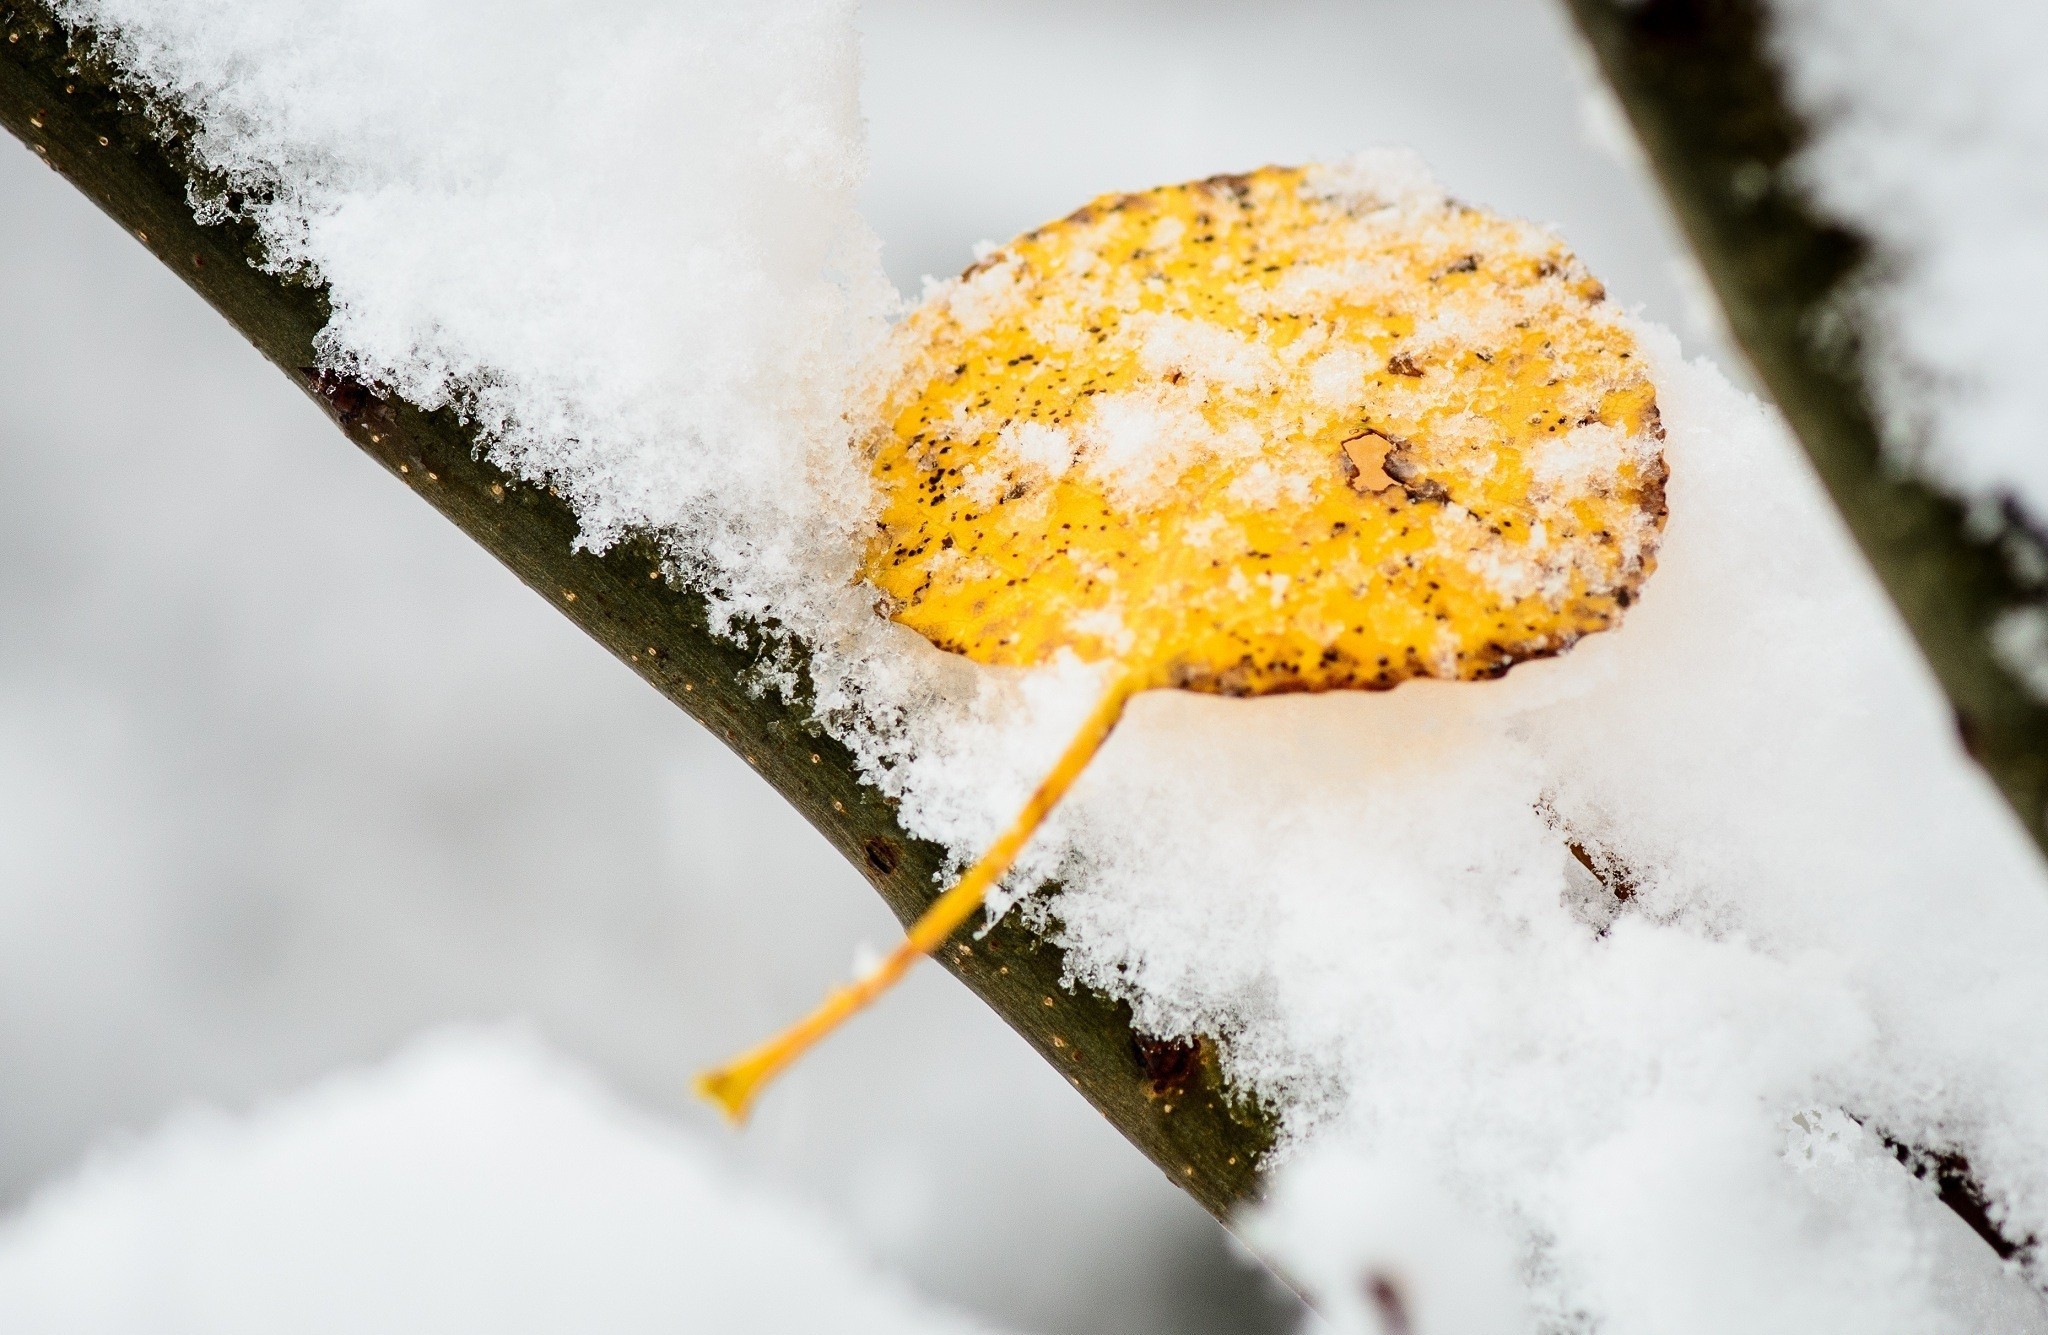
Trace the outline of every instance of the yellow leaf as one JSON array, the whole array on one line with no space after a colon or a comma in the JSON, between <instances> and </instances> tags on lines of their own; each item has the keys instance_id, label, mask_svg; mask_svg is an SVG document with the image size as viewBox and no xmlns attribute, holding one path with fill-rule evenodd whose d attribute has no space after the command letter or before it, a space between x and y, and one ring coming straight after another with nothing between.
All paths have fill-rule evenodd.
<instances>
[{"instance_id":1,"label":"yellow leaf","mask_svg":"<svg viewBox=\"0 0 2048 1335\"><path fill-rule=\"evenodd\" d=\"M1409 678L1486 679L1615 624L1651 571L1666 509L1655 391L1630 333L1582 266L1549 233L1436 197L1385 196L1325 169L1269 169L1100 199L987 255L955 283L936 291L894 331L862 436L883 506L864 572L898 619L940 646L989 665L1044 666L1067 656L1113 666L1108 694L1010 829L931 909L877 973L837 992L807 1021L698 1084L737 1119L761 1084L966 922L1115 724L1130 693L1162 686L1229 694L1390 688Z\"/></svg>"},{"instance_id":2,"label":"yellow leaf","mask_svg":"<svg viewBox=\"0 0 2048 1335\"><path fill-rule=\"evenodd\" d=\"M1129 667L1135 684L1231 693L1389 687L1411 677L1485 678L1614 623L1649 570L1665 510L1654 393L1630 335L1577 262L1547 233L1454 204L1386 208L1319 189L1308 171L1274 168L1100 200L993 253L902 322L870 447L885 506L865 574L894 600L894 616L940 645L987 664L1044 665L1061 652Z\"/></svg>"}]
</instances>

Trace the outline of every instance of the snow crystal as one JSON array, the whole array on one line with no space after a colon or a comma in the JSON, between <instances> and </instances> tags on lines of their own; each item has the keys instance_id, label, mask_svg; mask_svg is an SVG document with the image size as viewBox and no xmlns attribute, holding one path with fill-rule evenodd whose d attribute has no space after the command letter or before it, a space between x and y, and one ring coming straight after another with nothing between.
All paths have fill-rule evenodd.
<instances>
[{"instance_id":1,"label":"snow crystal","mask_svg":"<svg viewBox=\"0 0 2048 1335\"><path fill-rule=\"evenodd\" d=\"M1061 428L1043 423L1024 422L1010 424L997 436L997 450L1016 467L1031 468L1053 478L1060 477L1071 463L1075 447L1070 434Z\"/></svg>"},{"instance_id":2,"label":"snow crystal","mask_svg":"<svg viewBox=\"0 0 2048 1335\"><path fill-rule=\"evenodd\" d=\"M1492 683L1413 683L1386 694L1242 700L1146 694L1011 877L1001 907L1054 872L1064 888L1026 905L1066 945L1076 978L1125 998L1151 1033L1216 1035L1236 1085L1278 1116L1288 1176L1258 1231L1312 1284L1341 1286L1348 1265L1369 1285L1344 1311L1377 1320L1376 1273L1419 1320L1514 1323L1514 1310L1445 1288L1490 1273L1489 1238L1543 1329L1638 1333L1967 1330L1935 1272L1925 1189L1885 1163L1833 1167L1806 1130L1848 1119L1904 1143L1967 1157L2011 1238L2048 1232L2048 892L2037 857L1959 750L1947 710L1774 416L1643 328L1666 430L1671 514L1658 569L1623 627ZM968 859L1005 825L1098 695L1101 674L1077 663L1034 674L980 669L879 618L852 578L870 507L840 414L890 303L851 198L860 158L851 31L839 6L398 5L395 0L62 0L148 88L190 117L212 184L242 191L277 264L317 274L336 299L323 356L423 403L457 402L486 427L496 458L568 495L596 545L645 526L734 614L771 613L810 643L817 708L916 833ZM2015 246L2045 214L2009 207L2039 177L1989 151L1926 156L1987 245L1929 268L1934 315L1912 329L1991 387L1942 420L2007 451L1980 478L2017 479L2040 391L2003 371L2039 359L2039 323L1961 313L1994 267L2008 292L2037 291ZM1179 466L1163 442L1204 392L1260 373L1167 328L1146 353L1191 361L1185 401L1098 399L1066 458L1111 477ZM1315 188L1397 206L1442 196L1410 156L1386 153L1314 172ZM1016 276L999 260L936 293L964 321L997 310ZM1927 221L1891 160L1874 151L1866 200ZM1447 308L1410 341L1485 339L1495 312ZM1006 446L1019 468L1055 466L1063 442L1019 435ZM1281 281L1370 290L1376 276L1330 269ZM1823 0L1785 0L1784 13L1831 14ZM1316 368L1334 394L1351 368ZM1209 434L1200 449L1259 448ZM1570 475L1570 442L1545 466Z\"/></svg>"},{"instance_id":3,"label":"snow crystal","mask_svg":"<svg viewBox=\"0 0 2048 1335\"><path fill-rule=\"evenodd\" d=\"M1203 410L1210 398L1209 383L1189 378L1179 383L1099 395L1089 400L1089 414L1074 427L1084 450L1079 459L1085 474L1102 486L1107 495L1125 505L1156 504L1171 493L1170 484L1195 465L1211 459L1257 456L1263 440L1243 422L1213 423Z\"/></svg>"},{"instance_id":4,"label":"snow crystal","mask_svg":"<svg viewBox=\"0 0 2048 1335\"><path fill-rule=\"evenodd\" d=\"M2048 208L2048 80L2048 7L2005 0L1962 0L1936 6L1907 0L1770 0L1772 44L1788 74L1791 94L1817 130L1788 180L1878 247L1870 304L1877 347L1872 381L1899 444L1925 450L1924 467L1948 488L1967 494L2013 492L2038 516L2048 513L2048 389L2038 371L2048 354ZM1766 173L1752 188L1773 185Z\"/></svg>"},{"instance_id":5,"label":"snow crystal","mask_svg":"<svg viewBox=\"0 0 2048 1335\"><path fill-rule=\"evenodd\" d=\"M850 1255L816 1218L747 1187L711 1166L703 1150L667 1126L627 1110L582 1075L515 1033L448 1031L420 1041L379 1069L334 1077L243 1117L190 1113L139 1145L101 1155L73 1179L47 1189L0 1229L0 1325L13 1332L352 1332L675 1332L963 1334L981 1327L930 1306Z\"/></svg>"},{"instance_id":6,"label":"snow crystal","mask_svg":"<svg viewBox=\"0 0 2048 1335\"><path fill-rule=\"evenodd\" d=\"M1158 377L1186 376L1201 385L1242 393L1256 393L1270 389L1280 376L1280 367L1273 353L1245 336L1221 326L1176 315L1131 320L1139 341L1139 363L1145 370Z\"/></svg>"},{"instance_id":7,"label":"snow crystal","mask_svg":"<svg viewBox=\"0 0 2048 1335\"><path fill-rule=\"evenodd\" d=\"M1347 407L1359 398L1370 370L1361 354L1348 347L1338 347L1327 351L1316 358L1310 366L1308 382L1310 392L1320 406L1335 409Z\"/></svg>"},{"instance_id":8,"label":"snow crystal","mask_svg":"<svg viewBox=\"0 0 2048 1335\"><path fill-rule=\"evenodd\" d=\"M1422 211L1437 207L1445 197L1444 189L1421 157L1403 148L1366 148L1340 160L1316 164L1310 171L1308 189L1323 198L1339 201L1358 209L1375 208Z\"/></svg>"}]
</instances>

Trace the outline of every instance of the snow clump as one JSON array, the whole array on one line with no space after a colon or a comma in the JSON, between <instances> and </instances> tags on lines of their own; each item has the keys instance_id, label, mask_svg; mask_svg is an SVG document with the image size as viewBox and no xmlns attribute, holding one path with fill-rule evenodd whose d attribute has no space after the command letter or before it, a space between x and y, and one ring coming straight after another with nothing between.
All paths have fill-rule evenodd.
<instances>
[{"instance_id":1,"label":"snow clump","mask_svg":"<svg viewBox=\"0 0 2048 1335\"><path fill-rule=\"evenodd\" d=\"M626 1109L587 1077L516 1032L449 1030L423 1038L377 1069L336 1075L242 1117L193 1111L138 1144L102 1154L71 1179L47 1188L0 1228L0 1326L19 1335L136 1335L180 1329L218 1335L335 1335L718 1332L722 1335L967 1335L985 1328L926 1303L846 1251L821 1220L732 1179L677 1130Z\"/></svg>"},{"instance_id":2,"label":"snow clump","mask_svg":"<svg viewBox=\"0 0 2048 1335\"><path fill-rule=\"evenodd\" d=\"M90 32L135 85L191 123L190 154L206 171L193 190L202 218L240 214L258 227L271 267L320 281L334 307L317 345L325 364L430 408L455 404L482 428L495 462L570 499L595 549L635 530L660 533L688 571L726 576L735 599L788 598L794 580L846 561L866 479L841 447L845 381L896 300L854 199L863 166L852 9L832 0L776 0L742 7L607 0L586 4L283 0L54 0L59 17Z\"/></svg>"}]
</instances>

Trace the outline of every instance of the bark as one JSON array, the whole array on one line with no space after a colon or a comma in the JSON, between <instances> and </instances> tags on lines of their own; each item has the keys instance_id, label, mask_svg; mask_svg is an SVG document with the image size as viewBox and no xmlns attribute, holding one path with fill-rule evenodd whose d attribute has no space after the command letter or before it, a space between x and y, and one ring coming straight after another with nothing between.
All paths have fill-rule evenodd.
<instances>
[{"instance_id":1,"label":"bark","mask_svg":"<svg viewBox=\"0 0 2048 1335\"><path fill-rule=\"evenodd\" d=\"M192 215L176 117L145 104L36 0L0 0L0 122L168 266L324 408L346 436L667 698L709 728L769 782L863 874L906 924L936 896L941 849L904 833L885 798L861 783L849 752L813 725L803 704L752 694L743 684L756 652L710 632L704 598L666 582L651 543L630 541L599 557L574 550L577 522L566 503L481 461L477 437L450 411L427 412L318 370L312 339L327 319L327 300L319 287L263 272L253 230L235 223L201 226ZM1169 1178L1219 1218L1256 1196L1273 1129L1259 1109L1225 1094L1213 1043L1160 1044L1135 1033L1127 1006L1085 989L1063 989L1061 951L1010 919L979 941L953 943L938 960L997 1012Z\"/></svg>"},{"instance_id":2,"label":"bark","mask_svg":"<svg viewBox=\"0 0 2048 1335\"><path fill-rule=\"evenodd\" d=\"M1623 106L1758 378L1776 400L1951 703L1960 740L2001 791L2038 846L2048 852L2048 708L1997 654L1991 632L2003 615L2043 606L2044 543L2040 534L2011 500L1967 504L1944 493L1886 451L1872 400L1857 291L1874 259L1866 241L1810 208L1785 169L1809 137L1772 57L1763 0L1568 0L1568 5Z\"/></svg>"}]
</instances>

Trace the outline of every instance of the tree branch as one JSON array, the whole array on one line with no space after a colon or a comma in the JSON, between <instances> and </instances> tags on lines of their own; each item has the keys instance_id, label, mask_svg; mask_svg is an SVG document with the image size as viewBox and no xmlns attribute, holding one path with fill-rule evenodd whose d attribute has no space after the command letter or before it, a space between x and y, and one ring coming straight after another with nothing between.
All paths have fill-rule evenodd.
<instances>
[{"instance_id":1,"label":"tree branch","mask_svg":"<svg viewBox=\"0 0 2048 1335\"><path fill-rule=\"evenodd\" d=\"M2048 548L2012 501L1968 506L1932 487L1884 451L1871 399L1856 292L1870 254L1867 242L1812 211L1783 169L1809 138L1768 50L1763 0L1567 0L1606 77L1621 100L1746 355L1783 412L1951 702L1963 745L1996 783L2039 847L2048 852L2048 708L1999 657L1992 634L2003 616L2043 606L2041 571L2048 570Z\"/></svg>"},{"instance_id":2,"label":"tree branch","mask_svg":"<svg viewBox=\"0 0 2048 1335\"><path fill-rule=\"evenodd\" d=\"M262 272L253 230L239 224L199 225L191 212L178 138L100 63L86 43L71 40L39 0L0 0L0 122L175 272L326 410L348 438L510 568L518 577L674 703L721 737L862 872L901 921L910 922L935 896L942 850L904 834L885 798L860 783L850 753L811 724L804 708L744 689L753 653L709 631L705 600L659 578L659 556L647 541L626 542L602 557L572 550L578 524L566 503L480 461L478 439L450 411L427 413L316 369L313 339L329 314L320 289ZM1017 924L1013 915L980 941L948 946L939 961L1002 1017L1175 1183L1218 1217L1255 1196L1273 1128L1258 1110L1225 1094L1211 1042L1185 1047L1144 1040L1132 1031L1128 1007L1089 990L1063 991L1061 951Z\"/></svg>"}]
</instances>

